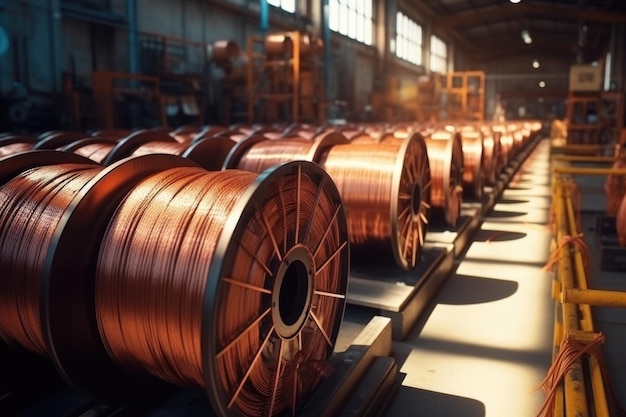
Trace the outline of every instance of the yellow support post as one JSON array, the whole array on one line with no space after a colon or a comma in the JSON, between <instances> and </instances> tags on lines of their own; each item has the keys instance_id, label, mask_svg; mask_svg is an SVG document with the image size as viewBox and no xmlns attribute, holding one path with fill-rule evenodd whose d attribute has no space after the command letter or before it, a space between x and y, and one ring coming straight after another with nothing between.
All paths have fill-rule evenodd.
<instances>
[{"instance_id":1,"label":"yellow support post","mask_svg":"<svg viewBox=\"0 0 626 417\"><path fill-rule=\"evenodd\" d=\"M555 165L552 169L553 173L558 174L567 174L590 175L626 175L626 168L600 168L580 167L576 167L561 165Z\"/></svg>"}]
</instances>

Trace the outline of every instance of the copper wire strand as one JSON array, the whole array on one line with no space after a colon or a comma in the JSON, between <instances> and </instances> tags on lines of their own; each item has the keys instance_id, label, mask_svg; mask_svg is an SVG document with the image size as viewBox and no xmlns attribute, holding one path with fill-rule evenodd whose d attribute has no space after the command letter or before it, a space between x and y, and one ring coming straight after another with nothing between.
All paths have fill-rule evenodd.
<instances>
[{"instance_id":1,"label":"copper wire strand","mask_svg":"<svg viewBox=\"0 0 626 417\"><path fill-rule=\"evenodd\" d=\"M351 247L356 252L360 251L391 255L403 261L399 266L408 269L415 267L419 259L420 249L423 243L429 216L431 186L427 155L421 155L418 145L413 144L408 147L401 166L401 175L397 176L398 184L394 180L394 174L397 168L397 159L403 140L395 139L382 143L364 143L333 146L320 163L337 185L346 209ZM422 197L415 203L419 206L412 209L412 193L415 185L419 187ZM398 192L398 199L395 203L392 199L394 189ZM397 232L393 235L394 225Z\"/></svg>"},{"instance_id":2,"label":"copper wire strand","mask_svg":"<svg viewBox=\"0 0 626 417\"><path fill-rule=\"evenodd\" d=\"M74 153L79 155L84 156L98 163L102 163L104 160L117 144L104 142L102 143L93 143L87 144L78 148L73 151Z\"/></svg>"},{"instance_id":3,"label":"copper wire strand","mask_svg":"<svg viewBox=\"0 0 626 417\"><path fill-rule=\"evenodd\" d=\"M0 157L6 156L17 153L27 151L32 149L34 143L13 143L13 144L2 146L0 146Z\"/></svg>"},{"instance_id":4,"label":"copper wire strand","mask_svg":"<svg viewBox=\"0 0 626 417\"><path fill-rule=\"evenodd\" d=\"M433 139L427 136L426 140L431 173L431 201L432 209L431 216L436 218L443 219L450 225L455 226L460 215L462 199L462 194L461 175L463 160L459 146L449 146L448 141L453 139Z\"/></svg>"},{"instance_id":5,"label":"copper wire strand","mask_svg":"<svg viewBox=\"0 0 626 417\"><path fill-rule=\"evenodd\" d=\"M323 375L315 370L316 364L326 362L330 347L326 337L341 318L335 314L341 301L340 264L337 249L344 250L339 237L339 225L333 215L339 206L307 176L285 176L264 205L250 204L248 222L241 238L229 244L236 246L231 270L222 275L216 317L202 318L203 301L209 270L216 254L216 245L231 211L257 174L236 170L209 173L195 168L183 168L160 173L140 183L120 205L105 235L98 263L96 283L96 307L99 330L109 354L121 368L137 372L146 371L173 384L204 386L203 360L214 360L217 377L227 397L228 407L235 407L245 416L267 415L289 408L293 410ZM281 253L299 242L311 249L320 247L314 258L316 265L329 264L315 275L313 308L304 328L293 340L284 340L274 331L269 294L272 289L277 261L276 246ZM216 325L218 348L217 358L202 358L201 335L203 326ZM297 216L300 220L300 241L296 242L293 228Z\"/></svg>"},{"instance_id":6,"label":"copper wire strand","mask_svg":"<svg viewBox=\"0 0 626 417\"><path fill-rule=\"evenodd\" d=\"M278 140L264 140L257 143L250 147L237 163L237 168L253 172L259 173L276 164L294 160L310 160L308 153L314 143L304 138L295 138L291 137Z\"/></svg>"},{"instance_id":7,"label":"copper wire strand","mask_svg":"<svg viewBox=\"0 0 626 417\"><path fill-rule=\"evenodd\" d=\"M46 350L40 318L40 288L46 255L56 229L71 201L87 182L101 170L91 165L61 164L52 166L39 167L26 171L0 187L0 268L2 275L0 282L0 337L11 345L20 346L36 353L45 354Z\"/></svg>"}]
</instances>

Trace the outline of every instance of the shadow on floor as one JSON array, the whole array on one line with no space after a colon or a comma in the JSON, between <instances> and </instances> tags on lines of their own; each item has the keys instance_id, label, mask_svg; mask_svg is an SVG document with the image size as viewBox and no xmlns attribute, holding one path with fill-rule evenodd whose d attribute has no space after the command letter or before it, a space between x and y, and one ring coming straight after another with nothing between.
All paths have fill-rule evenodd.
<instances>
[{"instance_id":1,"label":"shadow on floor","mask_svg":"<svg viewBox=\"0 0 626 417\"><path fill-rule=\"evenodd\" d=\"M436 297L437 304L460 305L465 305L486 303L495 301L510 297L517 291L519 286L518 282L513 281L455 274L449 281L446 286L440 291Z\"/></svg>"},{"instance_id":2,"label":"shadow on floor","mask_svg":"<svg viewBox=\"0 0 626 417\"><path fill-rule=\"evenodd\" d=\"M511 241L521 239L527 236L527 233L497 230L481 229L476 232L473 238L472 242L498 242Z\"/></svg>"},{"instance_id":3,"label":"shadow on floor","mask_svg":"<svg viewBox=\"0 0 626 417\"><path fill-rule=\"evenodd\" d=\"M514 199L502 198L496 201L499 204L522 204L527 203L531 200L525 199Z\"/></svg>"},{"instance_id":4,"label":"shadow on floor","mask_svg":"<svg viewBox=\"0 0 626 417\"><path fill-rule=\"evenodd\" d=\"M493 210L488 214L487 218L506 218L519 217L523 216L528 215L528 212L509 211L501 210Z\"/></svg>"},{"instance_id":5,"label":"shadow on floor","mask_svg":"<svg viewBox=\"0 0 626 417\"><path fill-rule=\"evenodd\" d=\"M404 386L400 386L390 407L380 416L391 415L404 415L416 417L426 416L431 417L484 417L486 414L485 406L482 402L469 398Z\"/></svg>"}]
</instances>

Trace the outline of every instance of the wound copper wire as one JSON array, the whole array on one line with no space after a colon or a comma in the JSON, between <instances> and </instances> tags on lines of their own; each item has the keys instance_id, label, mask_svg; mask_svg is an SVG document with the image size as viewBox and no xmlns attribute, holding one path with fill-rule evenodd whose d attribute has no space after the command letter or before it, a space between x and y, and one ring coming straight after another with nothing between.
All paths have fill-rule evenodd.
<instances>
[{"instance_id":1,"label":"wound copper wire","mask_svg":"<svg viewBox=\"0 0 626 417\"><path fill-rule=\"evenodd\" d=\"M483 195L484 179L484 167L483 138L482 133L478 131L461 129L460 133L462 142L463 160L463 172L462 179L463 197L470 199L481 199Z\"/></svg>"},{"instance_id":2,"label":"wound copper wire","mask_svg":"<svg viewBox=\"0 0 626 417\"><path fill-rule=\"evenodd\" d=\"M501 150L499 137L489 128L484 125L481 129L483 136L484 175L486 184L493 185L497 182L498 176L502 168L501 165L501 158L500 156Z\"/></svg>"},{"instance_id":3,"label":"wound copper wire","mask_svg":"<svg viewBox=\"0 0 626 417\"><path fill-rule=\"evenodd\" d=\"M12 143L4 146L0 146L0 157L9 155L30 150L33 146L33 143Z\"/></svg>"},{"instance_id":4,"label":"wound copper wire","mask_svg":"<svg viewBox=\"0 0 626 417\"><path fill-rule=\"evenodd\" d=\"M236 168L259 173L272 166L286 161L299 160L312 160L309 154L314 142L305 138L291 137L278 140L262 140L252 145L239 160Z\"/></svg>"},{"instance_id":5,"label":"wound copper wire","mask_svg":"<svg viewBox=\"0 0 626 417\"><path fill-rule=\"evenodd\" d=\"M426 145L428 152L432 180L431 193L431 218L440 221L444 221L450 225L455 226L460 215L462 199L463 151L459 136L443 130L438 130L426 137Z\"/></svg>"},{"instance_id":6,"label":"wound copper wire","mask_svg":"<svg viewBox=\"0 0 626 417\"><path fill-rule=\"evenodd\" d=\"M114 215L104 236L99 256L95 286L95 302L99 332L108 353L115 363L127 371L149 373L174 384L203 387L207 381L214 381L224 395L221 409L236 408L244 416L275 415L288 407L294 413L302 400L320 380L340 322L347 276L347 267L343 276L341 266L347 262L347 234L341 235L341 205L305 174L283 175L271 189L262 191L266 202L250 201L240 218L242 234L228 242L229 264L222 264L217 287L208 280L213 274L213 263L225 261L218 245L233 212L258 174L236 170L209 172L194 168L178 168L160 173L144 180L129 193ZM276 308L282 318L282 303L298 297L287 290L276 288L282 265L295 252L311 258L308 270L313 277L310 309L303 308L303 327L287 338L282 333L285 324L275 321ZM202 330L211 325L216 339L215 357L204 357ZM211 307L216 316L203 316L206 290L217 288L216 305ZM285 280L301 277L285 272ZM279 307L271 301L279 291Z\"/></svg>"},{"instance_id":7,"label":"wound copper wire","mask_svg":"<svg viewBox=\"0 0 626 417\"><path fill-rule=\"evenodd\" d=\"M149 142L140 145L132 152L131 156L138 156L152 154L162 154L181 155L189 146L190 143L157 141Z\"/></svg>"},{"instance_id":8,"label":"wound copper wire","mask_svg":"<svg viewBox=\"0 0 626 417\"><path fill-rule=\"evenodd\" d=\"M604 185L606 200L606 214L609 216L615 217L620 209L622 202L626 193L626 176L624 175L609 174L606 178ZM626 168L626 161L619 159L613 163L612 168L617 169L621 169Z\"/></svg>"},{"instance_id":9,"label":"wound copper wire","mask_svg":"<svg viewBox=\"0 0 626 417\"><path fill-rule=\"evenodd\" d=\"M417 139L392 139L381 143L362 143L333 146L319 162L336 183L347 211L348 228L352 250L364 260L368 254L376 254L376 261L392 258L397 265L407 270L413 269L418 263L429 217L431 188L430 168L424 145L420 146Z\"/></svg>"},{"instance_id":10,"label":"wound copper wire","mask_svg":"<svg viewBox=\"0 0 626 417\"><path fill-rule=\"evenodd\" d=\"M115 143L105 142L99 143L89 143L79 147L73 150L74 153L88 158L98 163L102 163L116 145Z\"/></svg>"},{"instance_id":11,"label":"wound copper wire","mask_svg":"<svg viewBox=\"0 0 626 417\"><path fill-rule=\"evenodd\" d=\"M0 187L0 268L2 275L0 282L0 337L10 345L19 346L37 353L45 354L46 350L40 315L40 295L41 279L45 266L46 255L53 238L56 228L73 198L101 169L92 165L61 164L34 168L19 175Z\"/></svg>"}]
</instances>

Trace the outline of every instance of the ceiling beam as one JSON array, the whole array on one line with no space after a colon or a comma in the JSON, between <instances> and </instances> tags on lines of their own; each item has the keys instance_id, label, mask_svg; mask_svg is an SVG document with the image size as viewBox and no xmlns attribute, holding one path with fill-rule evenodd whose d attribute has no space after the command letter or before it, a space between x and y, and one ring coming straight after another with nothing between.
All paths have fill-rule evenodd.
<instances>
[{"instance_id":1,"label":"ceiling beam","mask_svg":"<svg viewBox=\"0 0 626 417\"><path fill-rule=\"evenodd\" d=\"M529 48L529 45L511 45L505 46L477 48L476 52L467 57L477 62L491 61L512 56L518 56L522 55L532 57L539 59L546 55L550 56L571 57L573 64L576 53L575 45L569 45L562 43L556 43L552 44L546 43Z\"/></svg>"},{"instance_id":2,"label":"ceiling beam","mask_svg":"<svg viewBox=\"0 0 626 417\"><path fill-rule=\"evenodd\" d=\"M626 13L573 6L548 6L536 4L522 3L518 4L504 4L499 6L476 9L471 12L456 14L441 18L434 26L439 29L447 29L484 23L490 21L499 21L506 17L542 15L552 16L558 19L566 18L571 20L594 21L604 23L626 24Z\"/></svg>"},{"instance_id":3,"label":"ceiling beam","mask_svg":"<svg viewBox=\"0 0 626 417\"><path fill-rule=\"evenodd\" d=\"M475 47L469 40L452 27L445 28L444 34L447 34L452 40L456 42L458 46L462 46L465 50L465 52L470 52L474 51ZM440 20L442 17L438 14L425 2L420 1L415 3L416 7L428 16L427 16L433 24L433 29L438 29L436 22Z\"/></svg>"}]
</instances>

